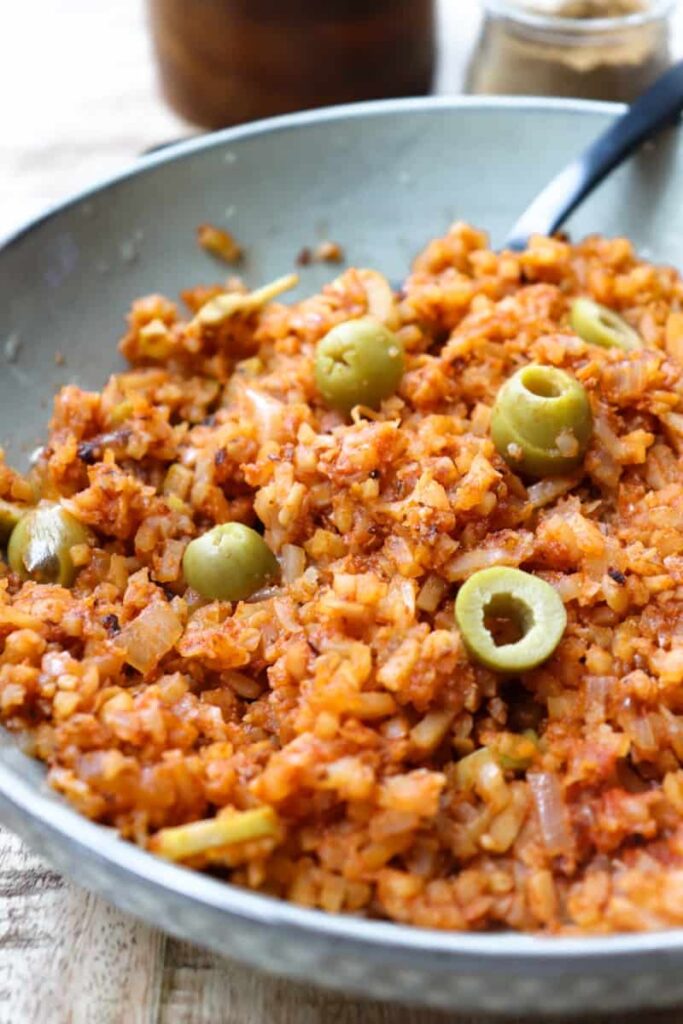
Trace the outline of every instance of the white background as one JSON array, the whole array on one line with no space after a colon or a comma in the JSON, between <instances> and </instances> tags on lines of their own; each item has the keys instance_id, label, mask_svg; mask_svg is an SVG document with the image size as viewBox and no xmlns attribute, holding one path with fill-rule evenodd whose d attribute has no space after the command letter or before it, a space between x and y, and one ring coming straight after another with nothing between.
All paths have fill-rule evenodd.
<instances>
[{"instance_id":1,"label":"white background","mask_svg":"<svg viewBox=\"0 0 683 1024\"><path fill-rule=\"evenodd\" d=\"M144 0L0 0L0 236L49 204L129 164L144 148L177 138L194 130L175 116L160 99L146 28ZM438 91L460 91L465 61L480 22L478 0L440 0L442 57Z\"/></svg>"}]
</instances>

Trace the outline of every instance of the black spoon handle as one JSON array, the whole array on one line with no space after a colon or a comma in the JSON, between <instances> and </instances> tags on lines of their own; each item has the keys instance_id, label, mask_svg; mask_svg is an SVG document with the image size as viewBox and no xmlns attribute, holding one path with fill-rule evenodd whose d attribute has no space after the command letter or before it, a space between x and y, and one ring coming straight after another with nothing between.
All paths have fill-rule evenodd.
<instances>
[{"instance_id":1,"label":"black spoon handle","mask_svg":"<svg viewBox=\"0 0 683 1024\"><path fill-rule=\"evenodd\" d=\"M553 179L533 201L513 226L504 244L505 248L517 251L524 249L531 234L550 235L559 228L582 200L597 186L610 171L626 159L644 142L675 121L683 108L683 60L671 67L646 91L601 135L588 148Z\"/></svg>"}]
</instances>

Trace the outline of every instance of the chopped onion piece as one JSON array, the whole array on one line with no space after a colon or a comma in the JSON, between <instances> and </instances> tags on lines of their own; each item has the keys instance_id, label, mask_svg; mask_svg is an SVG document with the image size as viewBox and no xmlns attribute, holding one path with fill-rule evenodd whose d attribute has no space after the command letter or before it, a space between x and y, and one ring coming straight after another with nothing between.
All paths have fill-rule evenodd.
<instances>
[{"instance_id":1,"label":"chopped onion piece","mask_svg":"<svg viewBox=\"0 0 683 1024\"><path fill-rule=\"evenodd\" d=\"M599 721L604 721L606 713L608 695L611 687L614 681L612 677L604 676L590 676L586 677L585 699L586 706L585 710L586 716Z\"/></svg>"},{"instance_id":2,"label":"chopped onion piece","mask_svg":"<svg viewBox=\"0 0 683 1024\"><path fill-rule=\"evenodd\" d=\"M418 609L430 613L435 612L448 588L448 583L436 574L430 574L426 579L421 588L417 597L416 605Z\"/></svg>"},{"instance_id":3,"label":"chopped onion piece","mask_svg":"<svg viewBox=\"0 0 683 1024\"><path fill-rule=\"evenodd\" d=\"M567 821L567 814L560 782L557 776L550 772L534 772L526 774L538 814L542 837L547 850L553 855L566 853L571 849L572 841Z\"/></svg>"},{"instance_id":4,"label":"chopped onion piece","mask_svg":"<svg viewBox=\"0 0 683 1024\"><path fill-rule=\"evenodd\" d=\"M422 753L434 751L441 742L445 736L456 714L452 710L430 711L410 730L410 737L414 746Z\"/></svg>"},{"instance_id":5,"label":"chopped onion piece","mask_svg":"<svg viewBox=\"0 0 683 1024\"><path fill-rule=\"evenodd\" d=\"M474 789L479 796L496 812L501 810L507 805L509 798L509 790L502 771L495 759L493 752L487 747L482 747L461 759L456 765L455 774L456 786L468 790Z\"/></svg>"},{"instance_id":6,"label":"chopped onion piece","mask_svg":"<svg viewBox=\"0 0 683 1024\"><path fill-rule=\"evenodd\" d=\"M625 731L630 735L635 745L639 750L647 753L652 752L656 752L658 748L657 740L654 732L650 715L645 715L635 714Z\"/></svg>"},{"instance_id":7,"label":"chopped onion piece","mask_svg":"<svg viewBox=\"0 0 683 1024\"><path fill-rule=\"evenodd\" d=\"M534 535L528 531L519 530L516 534L512 531L501 531L499 535L491 534L487 544L458 554L449 560L441 570L446 579L452 582L464 580L478 571L493 566L509 566L516 567L532 556L534 549Z\"/></svg>"},{"instance_id":8,"label":"chopped onion piece","mask_svg":"<svg viewBox=\"0 0 683 1024\"><path fill-rule=\"evenodd\" d=\"M284 403L263 392L250 387L244 387L244 394L251 407L252 417L258 432L258 439L261 444L270 440L280 440L282 435Z\"/></svg>"},{"instance_id":9,"label":"chopped onion piece","mask_svg":"<svg viewBox=\"0 0 683 1024\"><path fill-rule=\"evenodd\" d=\"M455 778L458 786L467 789L474 788L482 769L485 765L493 762L493 755L489 748L483 747L467 755L458 762L455 768Z\"/></svg>"},{"instance_id":10,"label":"chopped onion piece","mask_svg":"<svg viewBox=\"0 0 683 1024\"><path fill-rule=\"evenodd\" d=\"M290 633L296 633L300 631L301 627L301 623L297 616L297 610L291 601L274 599L273 604L273 609L281 627L286 631Z\"/></svg>"},{"instance_id":11,"label":"chopped onion piece","mask_svg":"<svg viewBox=\"0 0 683 1024\"><path fill-rule=\"evenodd\" d=\"M285 544L282 549L281 563L282 575L282 579L285 584L292 583L304 573L306 566L306 554L303 548L295 545Z\"/></svg>"},{"instance_id":12,"label":"chopped onion piece","mask_svg":"<svg viewBox=\"0 0 683 1024\"><path fill-rule=\"evenodd\" d=\"M396 704L393 698L389 693L371 691L373 692L362 692L355 695L350 699L346 711L362 719L371 719L384 717L392 715L396 710Z\"/></svg>"},{"instance_id":13,"label":"chopped onion piece","mask_svg":"<svg viewBox=\"0 0 683 1024\"><path fill-rule=\"evenodd\" d=\"M575 474L570 476L551 477L543 479L529 486L527 492L530 504L534 508L540 508L556 500L564 494L569 492L578 482L579 476Z\"/></svg>"},{"instance_id":14,"label":"chopped onion piece","mask_svg":"<svg viewBox=\"0 0 683 1024\"><path fill-rule=\"evenodd\" d=\"M174 646L182 635L183 627L178 617L171 606L160 600L154 602L143 610L138 617L124 627L113 643L123 649L126 662L144 675L151 671Z\"/></svg>"},{"instance_id":15,"label":"chopped onion piece","mask_svg":"<svg viewBox=\"0 0 683 1024\"><path fill-rule=\"evenodd\" d=\"M391 328L395 328L397 324L396 306L395 298L388 280L379 272L369 269L358 269L357 273L362 282L368 301L367 311L369 315Z\"/></svg>"}]
</instances>

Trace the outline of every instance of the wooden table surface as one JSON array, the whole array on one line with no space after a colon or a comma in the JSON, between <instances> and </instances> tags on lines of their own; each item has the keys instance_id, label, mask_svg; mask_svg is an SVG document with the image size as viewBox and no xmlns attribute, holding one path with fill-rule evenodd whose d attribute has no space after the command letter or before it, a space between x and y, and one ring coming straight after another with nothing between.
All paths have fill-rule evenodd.
<instances>
[{"instance_id":1,"label":"wooden table surface","mask_svg":"<svg viewBox=\"0 0 683 1024\"><path fill-rule=\"evenodd\" d=\"M299 1024L443 1024L454 1016L346 1000L314 989L272 979L159 933L64 880L10 833L0 830L0 1024ZM76 189L128 164L146 148L193 132L164 106L158 94L144 26L142 0L5 0L0 76L4 133L0 139L0 235ZM442 64L438 80L440 91L459 90L465 58L479 22L476 0L440 0ZM683 1012L639 1016L640 1024L683 1022ZM461 1016L459 1024L475 1024Z\"/></svg>"}]
</instances>

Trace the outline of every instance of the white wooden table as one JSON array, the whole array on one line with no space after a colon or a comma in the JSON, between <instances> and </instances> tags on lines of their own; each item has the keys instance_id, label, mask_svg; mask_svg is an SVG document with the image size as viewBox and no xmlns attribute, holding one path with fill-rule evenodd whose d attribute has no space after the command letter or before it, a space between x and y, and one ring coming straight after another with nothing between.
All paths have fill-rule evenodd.
<instances>
[{"instance_id":1,"label":"white wooden table","mask_svg":"<svg viewBox=\"0 0 683 1024\"><path fill-rule=\"evenodd\" d=\"M309 988L273 980L158 933L67 882L34 855L13 835L0 829L0 1024L324 1024L436 1024L455 1019L434 1013L350 1001ZM142 0L2 0L2 47L0 51L0 124L0 235L65 195L128 164L146 148L193 131L165 108L157 92L144 24ZM478 25L476 0L441 0L442 69L439 76L440 91L459 91L465 57ZM641 1024L683 1022L683 1012L639 1017Z\"/></svg>"}]
</instances>

